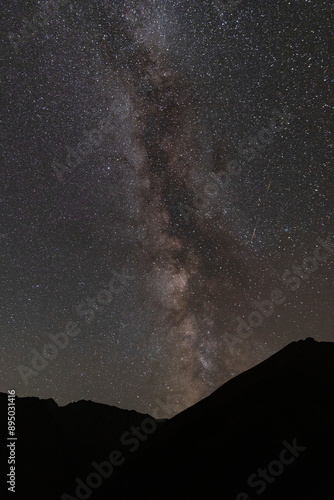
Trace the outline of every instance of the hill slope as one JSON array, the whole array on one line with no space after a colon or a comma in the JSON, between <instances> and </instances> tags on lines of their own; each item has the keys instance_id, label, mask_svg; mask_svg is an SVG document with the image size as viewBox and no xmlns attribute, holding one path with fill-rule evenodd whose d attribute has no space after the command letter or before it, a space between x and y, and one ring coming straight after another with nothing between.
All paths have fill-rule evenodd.
<instances>
[{"instance_id":1,"label":"hill slope","mask_svg":"<svg viewBox=\"0 0 334 500\"><path fill-rule=\"evenodd\" d=\"M121 499L144 498L153 500L219 498L238 500L264 499L277 500L328 500L333 498L334 442L334 344L306 339L289 345L262 363L229 381L208 397L171 419L162 423L148 416L104 405L83 401L59 408L53 400L39 400L35 398L16 398L17 425L17 498L21 500L86 499ZM6 428L5 406L7 395L1 395L1 429Z\"/></svg>"}]
</instances>

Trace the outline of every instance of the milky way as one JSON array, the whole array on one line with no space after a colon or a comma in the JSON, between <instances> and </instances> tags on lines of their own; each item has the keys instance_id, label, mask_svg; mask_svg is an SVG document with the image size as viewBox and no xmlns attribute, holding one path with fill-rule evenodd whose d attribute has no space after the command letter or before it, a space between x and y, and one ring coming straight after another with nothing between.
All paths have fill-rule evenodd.
<instances>
[{"instance_id":1,"label":"milky way","mask_svg":"<svg viewBox=\"0 0 334 500\"><path fill-rule=\"evenodd\" d=\"M294 5L241 2L219 14L217 3L144 1L102 2L55 2L43 26L35 19L39 8L28 2L14 2L4 9L6 67L2 81L6 98L4 125L5 160L2 178L3 223L1 245L4 281L2 355L4 389L15 387L19 395L51 396L61 404L80 399L89 399L128 408L171 416L204 397L233 376L263 360L291 341L311 335L319 340L331 340L330 304L333 293L332 260L327 259L309 275L300 278L298 291L292 290L282 273L298 265L327 238L332 238L333 176L330 165L328 116L329 106L328 56L329 30L325 6L298 2ZM41 354L44 346L71 321L77 323L81 331L39 371L32 367L33 348ZM240 340L235 329L276 288L287 296L274 310ZM34 20L33 36L24 35L24 18ZM25 382L17 366L34 369Z\"/></svg>"}]
</instances>

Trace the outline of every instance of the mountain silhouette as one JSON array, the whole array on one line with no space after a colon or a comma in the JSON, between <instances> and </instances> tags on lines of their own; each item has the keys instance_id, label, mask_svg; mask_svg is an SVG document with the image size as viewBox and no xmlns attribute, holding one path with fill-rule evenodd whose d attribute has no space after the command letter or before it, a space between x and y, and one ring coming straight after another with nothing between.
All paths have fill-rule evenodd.
<instances>
[{"instance_id":1,"label":"mountain silhouette","mask_svg":"<svg viewBox=\"0 0 334 500\"><path fill-rule=\"evenodd\" d=\"M260 364L230 380L206 398L172 418L158 421L147 415L89 401L80 401L60 408L52 399L16 398L16 482L15 495L3 483L1 497L26 500L86 500L133 499L162 500L173 499L292 500L333 500L334 490L334 343L320 342L309 338L290 344ZM1 443L12 443L7 438L7 394L1 393ZM2 479L7 476L9 467L7 461L10 448L1 446Z\"/></svg>"}]
</instances>

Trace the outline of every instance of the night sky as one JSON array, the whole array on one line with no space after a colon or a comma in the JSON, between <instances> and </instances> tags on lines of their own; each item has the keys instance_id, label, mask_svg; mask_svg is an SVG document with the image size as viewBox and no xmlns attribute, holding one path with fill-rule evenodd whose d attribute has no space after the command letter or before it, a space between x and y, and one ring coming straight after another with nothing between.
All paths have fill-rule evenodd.
<instances>
[{"instance_id":1,"label":"night sky","mask_svg":"<svg viewBox=\"0 0 334 500\"><path fill-rule=\"evenodd\" d=\"M333 266L334 250L333 219L334 179L331 161L331 111L333 104L329 67L332 26L329 1L273 1L117 0L33 2L1 1L2 64L0 81L2 104L1 133L2 150L0 193L1 209L0 245L1 261L1 392L14 388L19 396L53 397L59 405L84 399L169 417L202 399L232 377L269 357L292 341L312 336L317 340L333 341Z\"/></svg>"}]
</instances>

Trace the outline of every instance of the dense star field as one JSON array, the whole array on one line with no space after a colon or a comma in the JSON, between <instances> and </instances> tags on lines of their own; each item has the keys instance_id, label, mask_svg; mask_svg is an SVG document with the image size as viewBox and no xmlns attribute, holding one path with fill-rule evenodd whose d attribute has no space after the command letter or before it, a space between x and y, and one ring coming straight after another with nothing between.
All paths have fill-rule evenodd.
<instances>
[{"instance_id":1,"label":"dense star field","mask_svg":"<svg viewBox=\"0 0 334 500\"><path fill-rule=\"evenodd\" d=\"M237 374L262 361L292 341L308 337L333 342L333 219L334 179L331 158L330 112L332 108L329 67L331 35L329 2L253 0L203 2L191 0L119 0L31 2L18 0L1 2L3 60L1 76L3 154L0 189L1 213L0 245L2 272L1 329L1 391L15 389L18 395L54 399L61 405L84 398L167 418L196 402Z\"/></svg>"}]
</instances>

